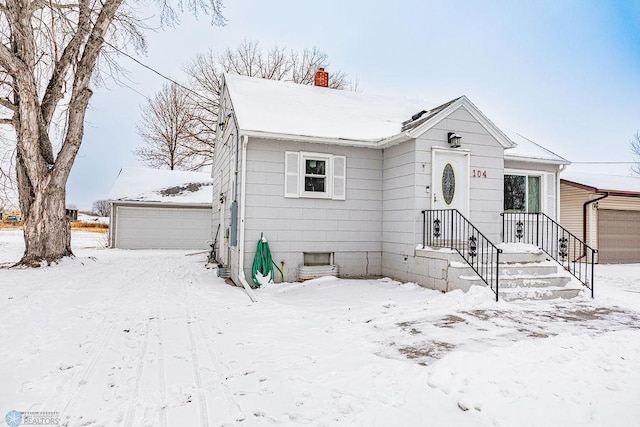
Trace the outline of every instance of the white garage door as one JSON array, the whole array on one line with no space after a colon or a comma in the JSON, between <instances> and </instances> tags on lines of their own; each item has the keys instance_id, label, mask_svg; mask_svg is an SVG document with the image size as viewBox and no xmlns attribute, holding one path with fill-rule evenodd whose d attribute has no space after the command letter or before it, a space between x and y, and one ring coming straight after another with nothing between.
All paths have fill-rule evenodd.
<instances>
[{"instance_id":1,"label":"white garage door","mask_svg":"<svg viewBox=\"0 0 640 427\"><path fill-rule=\"evenodd\" d=\"M116 248L135 249L208 249L207 240L211 240L211 232L212 214L211 209L201 208L129 207L118 206L116 213L115 236L115 244Z\"/></svg>"}]
</instances>

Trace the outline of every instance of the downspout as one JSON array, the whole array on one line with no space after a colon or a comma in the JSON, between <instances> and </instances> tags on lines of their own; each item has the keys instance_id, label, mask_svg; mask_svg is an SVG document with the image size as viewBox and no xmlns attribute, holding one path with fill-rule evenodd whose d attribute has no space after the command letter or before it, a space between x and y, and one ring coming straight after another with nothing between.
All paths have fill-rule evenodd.
<instances>
[{"instance_id":1,"label":"downspout","mask_svg":"<svg viewBox=\"0 0 640 427\"><path fill-rule=\"evenodd\" d=\"M586 246L587 243L587 229L588 231L587 222L587 218L588 206L593 203L597 202L606 198L611 194L607 193L595 199L587 201L583 205L583 241ZM585 246L584 252L581 257L581 258L587 255L586 252L586 248Z\"/></svg>"},{"instance_id":2,"label":"downspout","mask_svg":"<svg viewBox=\"0 0 640 427\"><path fill-rule=\"evenodd\" d=\"M246 196L246 154L248 142L248 136L244 135L242 138L241 179L240 209L239 234L239 267L238 276L239 280L246 291L252 302L258 302L251 287L247 282L245 277L244 270L245 228L245 216L246 210L245 206Z\"/></svg>"},{"instance_id":3,"label":"downspout","mask_svg":"<svg viewBox=\"0 0 640 427\"><path fill-rule=\"evenodd\" d=\"M110 206L110 213L108 235L109 233L109 248L115 248L115 235L114 231L116 226L115 221L115 212L113 200L109 202Z\"/></svg>"}]
</instances>

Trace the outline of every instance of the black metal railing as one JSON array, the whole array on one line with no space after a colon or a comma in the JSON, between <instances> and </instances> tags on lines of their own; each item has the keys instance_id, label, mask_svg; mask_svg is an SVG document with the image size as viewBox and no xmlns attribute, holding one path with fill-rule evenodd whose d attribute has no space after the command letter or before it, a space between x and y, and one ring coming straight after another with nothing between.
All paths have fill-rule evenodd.
<instances>
[{"instance_id":1,"label":"black metal railing","mask_svg":"<svg viewBox=\"0 0 640 427\"><path fill-rule=\"evenodd\" d=\"M525 243L537 246L557 262L591 291L591 297L594 297L594 262L596 251L544 213L503 213L503 242L508 243Z\"/></svg>"},{"instance_id":2,"label":"black metal railing","mask_svg":"<svg viewBox=\"0 0 640 427\"><path fill-rule=\"evenodd\" d=\"M476 273L484 283L491 287L498 301L499 283L499 256L502 251L498 248L487 238L466 218L457 209L448 209L446 210L423 210L423 247L442 248L448 248L456 251Z\"/></svg>"}]
</instances>

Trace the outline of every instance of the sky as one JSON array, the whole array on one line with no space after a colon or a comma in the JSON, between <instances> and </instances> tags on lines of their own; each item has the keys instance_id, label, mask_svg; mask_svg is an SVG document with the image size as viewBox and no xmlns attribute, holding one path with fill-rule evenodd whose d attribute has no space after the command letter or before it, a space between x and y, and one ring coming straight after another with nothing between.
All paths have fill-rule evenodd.
<instances>
[{"instance_id":1,"label":"sky","mask_svg":"<svg viewBox=\"0 0 640 427\"><path fill-rule=\"evenodd\" d=\"M220 51L237 46L244 40L257 41L265 48L280 46L299 50L316 47L327 54L330 61L329 72L341 70L357 81L360 92L415 99L429 105L465 95L488 117L500 127L516 131L573 162L572 168L629 175L629 165L586 165L579 162L619 162L633 160L629 142L640 126L640 0L610 1L571 0L503 1L402 1L386 2L327 0L320 2L281 0L266 2L235 0L225 2L226 26L212 26L206 16L181 15L181 23L175 27L147 33L148 51L139 60L175 80L185 81L184 66L198 54L209 50ZM166 80L123 56L119 62L129 73L130 81L123 85L112 84L95 89L87 117L85 137L67 186L67 204L88 210L94 201L106 198L121 167L142 166L132 153L142 143L135 129L147 97L153 97ZM143 14L151 18L158 12L150 1Z\"/></svg>"}]
</instances>

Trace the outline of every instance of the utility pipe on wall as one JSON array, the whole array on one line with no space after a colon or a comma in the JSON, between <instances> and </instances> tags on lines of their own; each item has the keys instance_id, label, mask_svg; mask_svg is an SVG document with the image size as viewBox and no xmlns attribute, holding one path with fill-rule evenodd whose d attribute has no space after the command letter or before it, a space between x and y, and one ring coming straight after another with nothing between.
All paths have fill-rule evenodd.
<instances>
[{"instance_id":1,"label":"utility pipe on wall","mask_svg":"<svg viewBox=\"0 0 640 427\"><path fill-rule=\"evenodd\" d=\"M239 240L239 264L238 278L249 296L253 302L257 302L257 299L250 285L247 283L244 272L245 228L245 218L246 210L245 206L246 196L246 151L248 143L248 136L244 135L242 138L241 169L241 183L240 206Z\"/></svg>"}]
</instances>

